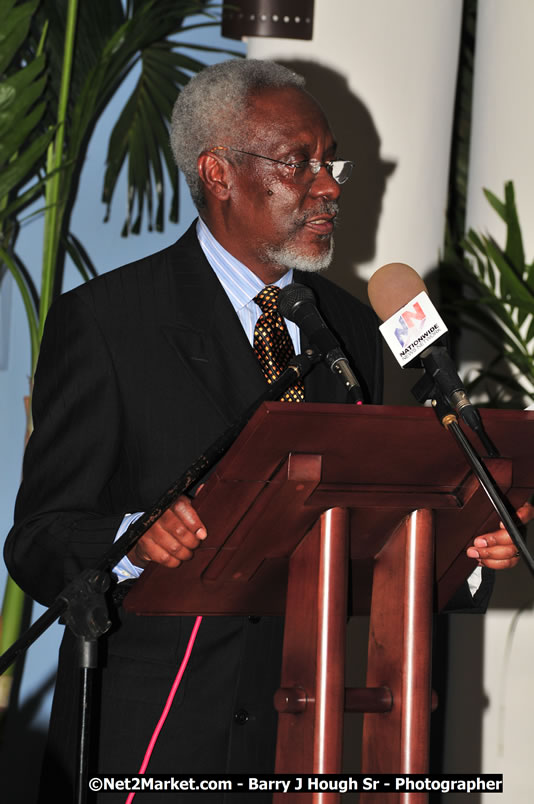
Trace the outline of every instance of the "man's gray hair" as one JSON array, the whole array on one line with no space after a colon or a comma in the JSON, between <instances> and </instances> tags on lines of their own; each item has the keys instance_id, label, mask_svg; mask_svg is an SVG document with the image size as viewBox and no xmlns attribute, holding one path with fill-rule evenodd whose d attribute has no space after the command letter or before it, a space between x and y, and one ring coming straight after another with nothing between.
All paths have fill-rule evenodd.
<instances>
[{"instance_id":1,"label":"man's gray hair","mask_svg":"<svg viewBox=\"0 0 534 804\"><path fill-rule=\"evenodd\" d=\"M239 59L222 62L206 68L192 78L178 96L173 109L170 133L171 147L177 164L184 174L195 204L199 209L204 203L203 185L198 175L197 159L201 152L217 145L229 145L246 147L246 112L250 96L258 90L266 88L281 88L292 87L302 89L305 83L304 78L288 69L271 61Z\"/></svg>"}]
</instances>

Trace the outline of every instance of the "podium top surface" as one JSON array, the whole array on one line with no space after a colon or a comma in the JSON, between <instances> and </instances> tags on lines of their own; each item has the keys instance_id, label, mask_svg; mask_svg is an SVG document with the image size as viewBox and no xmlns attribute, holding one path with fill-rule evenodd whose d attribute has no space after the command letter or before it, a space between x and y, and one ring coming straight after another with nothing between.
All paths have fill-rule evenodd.
<instances>
[{"instance_id":1,"label":"podium top surface","mask_svg":"<svg viewBox=\"0 0 534 804\"><path fill-rule=\"evenodd\" d=\"M324 458L323 482L364 482L368 484L397 484L405 478L417 476L422 483L431 486L454 484L456 468L465 469L465 460L451 436L440 424L432 408L302 403L265 403L254 415L216 470L224 473L227 480L245 480L251 472L266 477L280 460L281 453L323 454ZM534 448L534 411L481 410L481 415L486 429L504 458L512 458L520 474L531 474ZM464 431L477 449L481 450L474 434L464 427ZM243 476L243 458L247 467Z\"/></svg>"}]
</instances>

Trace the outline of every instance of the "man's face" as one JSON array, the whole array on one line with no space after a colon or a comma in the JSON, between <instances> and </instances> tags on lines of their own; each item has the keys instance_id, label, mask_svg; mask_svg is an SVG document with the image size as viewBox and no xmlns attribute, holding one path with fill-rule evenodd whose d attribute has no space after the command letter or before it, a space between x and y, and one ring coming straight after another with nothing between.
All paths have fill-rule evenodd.
<instances>
[{"instance_id":1,"label":"man's face","mask_svg":"<svg viewBox=\"0 0 534 804\"><path fill-rule=\"evenodd\" d=\"M232 184L227 222L232 239L231 252L266 281L271 281L289 269L319 270L329 264L332 255L334 219L337 213L340 187L323 167L315 176L307 169L304 183L295 182L291 170L280 164L249 155L235 154L239 159L232 159ZM253 153L290 163L313 159L323 162L335 157L335 142L322 110L309 95L298 89L263 90L254 97L248 120L247 144L225 143Z\"/></svg>"}]
</instances>

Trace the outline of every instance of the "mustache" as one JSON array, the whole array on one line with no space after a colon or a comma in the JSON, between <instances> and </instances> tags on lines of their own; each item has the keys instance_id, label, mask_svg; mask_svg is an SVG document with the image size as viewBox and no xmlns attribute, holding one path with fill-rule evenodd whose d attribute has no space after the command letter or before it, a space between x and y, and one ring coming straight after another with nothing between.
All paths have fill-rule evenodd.
<instances>
[{"instance_id":1,"label":"mustache","mask_svg":"<svg viewBox=\"0 0 534 804\"><path fill-rule=\"evenodd\" d=\"M298 227L305 225L307 221L325 214L334 217L334 223L336 222L335 219L339 211L339 203L336 201L323 200L317 208L308 211L297 218L295 222L295 226Z\"/></svg>"}]
</instances>

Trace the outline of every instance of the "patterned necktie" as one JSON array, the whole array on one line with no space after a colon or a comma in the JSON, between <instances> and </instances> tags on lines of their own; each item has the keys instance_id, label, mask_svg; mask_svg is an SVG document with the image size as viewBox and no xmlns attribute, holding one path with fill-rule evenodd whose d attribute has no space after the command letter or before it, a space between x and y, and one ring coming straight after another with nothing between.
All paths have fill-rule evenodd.
<instances>
[{"instance_id":1,"label":"patterned necktie","mask_svg":"<svg viewBox=\"0 0 534 804\"><path fill-rule=\"evenodd\" d=\"M286 368L290 360L295 354L292 342L284 320L278 311L277 302L279 287L275 285L268 285L254 298L254 302L261 308L262 312L255 326L253 345L268 383L271 384L276 381ZM302 380L298 380L280 397L281 401L298 402L304 401L304 386Z\"/></svg>"}]
</instances>

